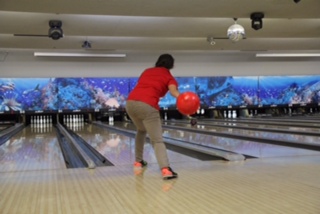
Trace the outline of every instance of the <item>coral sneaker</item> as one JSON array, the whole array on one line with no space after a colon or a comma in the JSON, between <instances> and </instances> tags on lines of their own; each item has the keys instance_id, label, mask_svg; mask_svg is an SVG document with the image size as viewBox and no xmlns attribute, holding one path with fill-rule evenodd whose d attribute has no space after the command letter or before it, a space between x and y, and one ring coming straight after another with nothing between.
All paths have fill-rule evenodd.
<instances>
[{"instance_id":1,"label":"coral sneaker","mask_svg":"<svg viewBox=\"0 0 320 214\"><path fill-rule=\"evenodd\" d=\"M139 169L140 169L147 166L148 163L145 161L143 160L139 162L136 161L134 164L134 168Z\"/></svg>"},{"instance_id":2,"label":"coral sneaker","mask_svg":"<svg viewBox=\"0 0 320 214\"><path fill-rule=\"evenodd\" d=\"M169 167L164 167L166 168L162 168L162 176L164 180L173 179L178 177L178 174L175 172Z\"/></svg>"}]
</instances>

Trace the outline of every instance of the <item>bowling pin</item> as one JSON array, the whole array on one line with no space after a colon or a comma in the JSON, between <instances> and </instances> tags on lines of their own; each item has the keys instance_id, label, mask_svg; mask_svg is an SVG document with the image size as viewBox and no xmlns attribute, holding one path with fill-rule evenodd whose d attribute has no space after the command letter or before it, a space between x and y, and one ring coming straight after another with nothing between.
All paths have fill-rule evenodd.
<instances>
[{"instance_id":1,"label":"bowling pin","mask_svg":"<svg viewBox=\"0 0 320 214\"><path fill-rule=\"evenodd\" d=\"M164 116L164 120L167 120L167 112L165 112Z\"/></svg>"},{"instance_id":2,"label":"bowling pin","mask_svg":"<svg viewBox=\"0 0 320 214\"><path fill-rule=\"evenodd\" d=\"M227 113L228 112L224 111L224 118L227 118Z\"/></svg>"},{"instance_id":3,"label":"bowling pin","mask_svg":"<svg viewBox=\"0 0 320 214\"><path fill-rule=\"evenodd\" d=\"M228 118L231 118L231 111L229 109L228 114Z\"/></svg>"},{"instance_id":4,"label":"bowling pin","mask_svg":"<svg viewBox=\"0 0 320 214\"><path fill-rule=\"evenodd\" d=\"M205 109L201 109L201 114L204 114L205 113Z\"/></svg>"},{"instance_id":5,"label":"bowling pin","mask_svg":"<svg viewBox=\"0 0 320 214\"><path fill-rule=\"evenodd\" d=\"M233 110L232 117L232 118L236 118L237 117L236 110Z\"/></svg>"}]
</instances>

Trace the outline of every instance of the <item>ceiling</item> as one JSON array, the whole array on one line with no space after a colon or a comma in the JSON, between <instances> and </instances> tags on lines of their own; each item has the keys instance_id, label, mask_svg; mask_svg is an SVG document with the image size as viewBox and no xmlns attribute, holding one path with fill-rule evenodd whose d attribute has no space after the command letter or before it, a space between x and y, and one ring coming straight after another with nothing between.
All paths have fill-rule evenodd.
<instances>
[{"instance_id":1,"label":"ceiling","mask_svg":"<svg viewBox=\"0 0 320 214\"><path fill-rule=\"evenodd\" d=\"M264 51L299 52L303 51L320 52L320 0L301 0L298 4L291 0L142 0L34 0L30 1L22 0L0 0L0 50L28 50L77 51L82 52L86 51L118 52L201 51L251 51L260 52ZM48 35L49 25L49 20L61 20L64 37L58 40L54 40L46 36L42 37L34 36L14 36L14 34ZM233 18L238 18L237 23L243 26L246 32L246 39L237 42L233 42L226 38L227 30L234 22ZM252 29L250 15L254 12L264 12L263 28L259 30ZM92 49L82 49L82 43L87 40L91 43ZM208 36L221 39L215 39L216 45L210 45L207 39Z\"/></svg>"}]
</instances>

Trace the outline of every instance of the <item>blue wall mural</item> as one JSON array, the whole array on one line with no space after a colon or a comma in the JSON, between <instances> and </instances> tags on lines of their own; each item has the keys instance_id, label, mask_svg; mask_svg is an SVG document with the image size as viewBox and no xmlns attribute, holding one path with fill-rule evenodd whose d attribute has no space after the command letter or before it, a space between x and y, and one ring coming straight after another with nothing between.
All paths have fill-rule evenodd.
<instances>
[{"instance_id":1,"label":"blue wall mural","mask_svg":"<svg viewBox=\"0 0 320 214\"><path fill-rule=\"evenodd\" d=\"M201 101L203 107L219 107L234 106L234 107L241 106L252 106L258 104L258 77L247 77L226 76L222 77L200 77L195 79L195 85L196 91L200 97Z\"/></svg>"},{"instance_id":2,"label":"blue wall mural","mask_svg":"<svg viewBox=\"0 0 320 214\"><path fill-rule=\"evenodd\" d=\"M56 110L58 106L58 93L56 85L56 79L52 78L14 78L10 79L4 78L0 80L0 111L25 111L30 110L34 111L47 110Z\"/></svg>"},{"instance_id":3,"label":"blue wall mural","mask_svg":"<svg viewBox=\"0 0 320 214\"><path fill-rule=\"evenodd\" d=\"M260 76L259 79L259 105L286 105L303 104L320 103L320 76L270 76L266 77Z\"/></svg>"},{"instance_id":4,"label":"blue wall mural","mask_svg":"<svg viewBox=\"0 0 320 214\"><path fill-rule=\"evenodd\" d=\"M59 110L69 110L92 109L104 109L113 108L117 109L123 107L124 107L126 98L128 94L129 89L128 84L128 79L124 78L59 78L57 86L59 93Z\"/></svg>"},{"instance_id":5,"label":"blue wall mural","mask_svg":"<svg viewBox=\"0 0 320 214\"><path fill-rule=\"evenodd\" d=\"M139 78L0 78L0 112L15 111L61 111L91 109L113 109L118 110L124 108L128 94L133 89ZM249 76L245 77L235 76L205 77L177 77L180 92L193 91L199 95L202 108L222 107L257 106L299 105L316 104L320 103L320 75L315 76ZM175 102L175 98L168 94L160 100L160 107L170 109L176 109Z\"/></svg>"}]
</instances>

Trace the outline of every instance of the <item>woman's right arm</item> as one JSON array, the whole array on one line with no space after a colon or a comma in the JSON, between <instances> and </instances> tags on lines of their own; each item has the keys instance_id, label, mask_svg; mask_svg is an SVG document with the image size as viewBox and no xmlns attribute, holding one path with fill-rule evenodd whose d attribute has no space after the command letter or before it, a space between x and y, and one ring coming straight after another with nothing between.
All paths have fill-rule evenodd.
<instances>
[{"instance_id":1,"label":"woman's right arm","mask_svg":"<svg viewBox=\"0 0 320 214\"><path fill-rule=\"evenodd\" d=\"M176 98L179 98L177 97L181 94L180 93L177 88L177 86L173 84L172 84L168 86L169 91L172 96Z\"/></svg>"}]
</instances>

